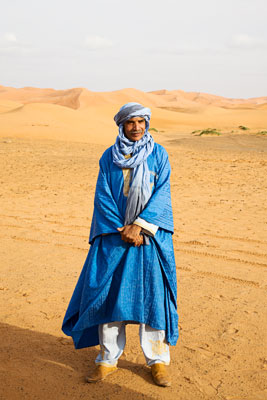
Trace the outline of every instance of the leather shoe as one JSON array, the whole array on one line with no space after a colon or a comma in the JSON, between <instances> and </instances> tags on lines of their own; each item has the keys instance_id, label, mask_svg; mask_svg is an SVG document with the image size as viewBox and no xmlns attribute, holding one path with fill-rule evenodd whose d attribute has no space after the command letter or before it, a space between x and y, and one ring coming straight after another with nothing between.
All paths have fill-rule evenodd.
<instances>
[{"instance_id":1,"label":"leather shoe","mask_svg":"<svg viewBox=\"0 0 267 400\"><path fill-rule=\"evenodd\" d=\"M171 383L169 375L165 364L161 363L156 363L151 366L151 371L153 379L156 384L160 386L167 387L171 386Z\"/></svg>"},{"instance_id":2,"label":"leather shoe","mask_svg":"<svg viewBox=\"0 0 267 400\"><path fill-rule=\"evenodd\" d=\"M95 369L90 376L86 377L86 381L89 383L97 382L100 381L104 380L107 376L114 372L118 369L116 366L112 366L98 365Z\"/></svg>"}]
</instances>

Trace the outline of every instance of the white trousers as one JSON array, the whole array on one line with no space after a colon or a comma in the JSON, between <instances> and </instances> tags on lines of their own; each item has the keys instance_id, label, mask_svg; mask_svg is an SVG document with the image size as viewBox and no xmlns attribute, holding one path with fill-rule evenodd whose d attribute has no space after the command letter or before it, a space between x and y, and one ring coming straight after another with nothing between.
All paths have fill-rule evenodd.
<instances>
[{"instance_id":1,"label":"white trousers","mask_svg":"<svg viewBox=\"0 0 267 400\"><path fill-rule=\"evenodd\" d=\"M115 322L99 325L98 332L99 332L100 352L95 360L96 364L107 364L112 366L117 364L119 358L122 354L126 343L125 326L126 325L124 321L120 322ZM165 330L157 330L145 324L140 324L139 332L140 342L146 361L149 366L156 363L163 363L167 365L170 363L170 356L169 347L165 339Z\"/></svg>"}]
</instances>

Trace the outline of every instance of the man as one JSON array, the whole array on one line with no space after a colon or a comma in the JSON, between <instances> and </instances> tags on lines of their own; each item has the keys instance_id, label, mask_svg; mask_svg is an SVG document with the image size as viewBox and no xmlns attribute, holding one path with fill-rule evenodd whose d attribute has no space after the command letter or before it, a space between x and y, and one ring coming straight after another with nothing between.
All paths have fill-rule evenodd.
<instances>
[{"instance_id":1,"label":"man","mask_svg":"<svg viewBox=\"0 0 267 400\"><path fill-rule=\"evenodd\" d=\"M72 337L76 348L81 348L100 344L100 352L95 360L96 368L92 375L87 378L88 383L102 380L111 373L117 371L117 362L123 352L125 344L125 323L140 323L140 342L147 363L151 368L152 376L155 383L161 386L170 386L170 380L166 366L170 363L169 345L175 345L178 338L178 319L176 301L176 272L172 239L173 222L170 193L170 167L166 150L154 141L148 130L151 113L149 109L137 103L126 103L114 117L119 129L119 133L114 145L106 150L100 160L100 169L95 192L94 209L89 242L91 246L63 322L63 331Z\"/></svg>"}]
</instances>

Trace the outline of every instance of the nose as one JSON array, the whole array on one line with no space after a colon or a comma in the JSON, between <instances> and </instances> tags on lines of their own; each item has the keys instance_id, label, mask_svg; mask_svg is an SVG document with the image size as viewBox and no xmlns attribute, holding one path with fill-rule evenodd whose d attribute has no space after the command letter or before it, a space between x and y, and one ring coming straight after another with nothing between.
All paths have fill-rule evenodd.
<instances>
[{"instance_id":1,"label":"nose","mask_svg":"<svg viewBox=\"0 0 267 400\"><path fill-rule=\"evenodd\" d=\"M140 130L140 125L138 121L134 121L134 130L136 131Z\"/></svg>"}]
</instances>

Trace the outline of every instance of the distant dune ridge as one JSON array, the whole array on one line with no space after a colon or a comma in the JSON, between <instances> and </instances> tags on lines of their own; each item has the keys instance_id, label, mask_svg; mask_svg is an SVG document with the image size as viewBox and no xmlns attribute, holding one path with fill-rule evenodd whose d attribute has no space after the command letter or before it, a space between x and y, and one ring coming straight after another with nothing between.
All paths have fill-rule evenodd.
<instances>
[{"instance_id":1,"label":"distant dune ridge","mask_svg":"<svg viewBox=\"0 0 267 400\"><path fill-rule=\"evenodd\" d=\"M160 131L162 135L194 131L196 129L215 128L230 132L237 129L241 125L246 126L253 130L267 129L267 97L244 99L232 99L204 93L190 92L185 92L181 90L160 90L146 93L136 89L125 89L109 92L93 92L84 88L76 88L64 90L46 89L27 87L18 89L10 87L0 86L0 135L33 138L44 138L62 140L91 142L100 144L113 142L117 132L113 117L120 106L129 101L139 102L151 108L152 112L151 126Z\"/></svg>"}]
</instances>

